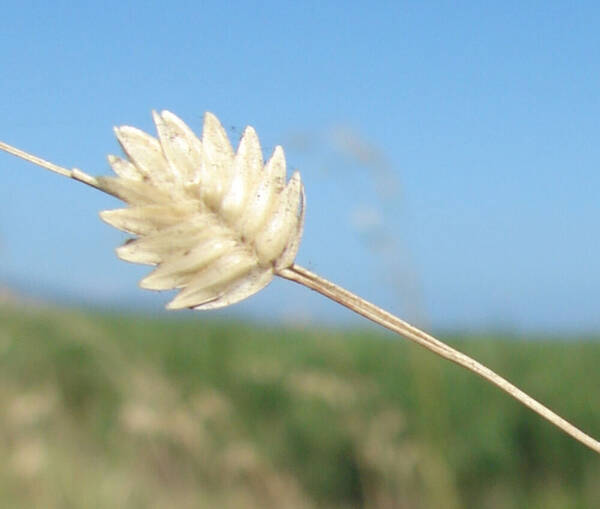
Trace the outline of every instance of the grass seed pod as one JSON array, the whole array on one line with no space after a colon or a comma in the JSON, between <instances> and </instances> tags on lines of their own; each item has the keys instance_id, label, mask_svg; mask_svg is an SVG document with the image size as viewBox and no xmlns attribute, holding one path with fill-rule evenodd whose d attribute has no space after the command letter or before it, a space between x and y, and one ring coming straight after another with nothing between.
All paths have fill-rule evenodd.
<instances>
[{"instance_id":1,"label":"grass seed pod","mask_svg":"<svg viewBox=\"0 0 600 509\"><path fill-rule=\"evenodd\" d=\"M159 135L158 140L137 129L127 126L114 129L127 159L109 156L109 162L117 175L113 180L99 179L100 184L112 189L119 188L118 196L130 206L126 208L101 212L100 216L106 223L136 236L116 251L119 257L130 262L157 265L156 269L140 282L142 288L157 290L181 289L180 293L166 306L171 309L189 308L209 309L227 306L254 294L270 282L276 272L292 265L299 245L304 221L304 190L298 172L285 184L286 165L282 148L277 147L265 167L258 137L251 126L245 130L236 153L232 149L224 129L214 114L206 113L202 141L175 115L166 111L153 114Z\"/></svg>"},{"instance_id":2,"label":"grass seed pod","mask_svg":"<svg viewBox=\"0 0 600 509\"><path fill-rule=\"evenodd\" d=\"M108 157L116 177L93 177L77 169L69 170L0 142L0 149L66 177L72 178L121 199L129 207L101 212L103 221L135 236L116 250L122 260L156 266L155 270L141 281L142 288L156 290L179 289L179 294L166 306L171 309L214 309L235 303L259 291L277 275L305 286L487 380L595 452L600 453L600 443L484 365L375 305L294 263L303 230L305 203L303 185L297 171L286 184L286 168L283 148L277 147L265 165L258 138L253 128L246 128L235 154L222 126L214 115L206 113L202 141L175 115L165 111L153 114L158 133L158 139L128 125L114 130L127 158Z\"/></svg>"}]
</instances>

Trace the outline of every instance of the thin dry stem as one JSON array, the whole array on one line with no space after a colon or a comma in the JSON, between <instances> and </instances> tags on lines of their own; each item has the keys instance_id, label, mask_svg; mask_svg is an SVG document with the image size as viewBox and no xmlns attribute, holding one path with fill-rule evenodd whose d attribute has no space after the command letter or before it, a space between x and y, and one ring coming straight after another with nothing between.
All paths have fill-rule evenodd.
<instances>
[{"instance_id":1,"label":"thin dry stem","mask_svg":"<svg viewBox=\"0 0 600 509\"><path fill-rule=\"evenodd\" d=\"M600 443L583 432L503 378L482 364L373 304L329 281L295 264L290 267L276 272L282 277L298 283L316 291L376 323L391 330L445 358L475 373L501 389L580 442L600 454ZM0 141L0 149L63 176L79 181L108 194L113 194L108 190L103 188L97 179L77 169L69 170L27 153Z\"/></svg>"},{"instance_id":2,"label":"thin dry stem","mask_svg":"<svg viewBox=\"0 0 600 509\"><path fill-rule=\"evenodd\" d=\"M77 169L70 170L23 151L8 144L0 141L0 149L5 151L15 156L23 159L60 175L79 181L104 192L107 192L100 187L97 179Z\"/></svg>"},{"instance_id":3,"label":"thin dry stem","mask_svg":"<svg viewBox=\"0 0 600 509\"><path fill-rule=\"evenodd\" d=\"M576 427L482 364L373 304L298 265L294 265L279 272L280 276L303 285L327 297L378 324L389 329L443 357L473 372L495 385L526 406L580 442L600 454L600 443Z\"/></svg>"}]
</instances>

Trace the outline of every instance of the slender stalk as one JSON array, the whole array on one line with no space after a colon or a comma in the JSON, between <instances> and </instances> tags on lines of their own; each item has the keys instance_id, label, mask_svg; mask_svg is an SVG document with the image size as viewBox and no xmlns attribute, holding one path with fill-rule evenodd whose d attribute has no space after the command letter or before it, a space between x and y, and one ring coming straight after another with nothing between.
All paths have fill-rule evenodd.
<instances>
[{"instance_id":1,"label":"slender stalk","mask_svg":"<svg viewBox=\"0 0 600 509\"><path fill-rule=\"evenodd\" d=\"M295 264L290 267L279 271L278 275L316 291L376 323L391 330L445 358L475 373L498 387L580 442L600 454L600 443L586 434L494 372L480 363L384 310L335 284ZM108 194L113 194L108 189L104 189L100 182L95 178L77 169L69 170L27 153L0 141L0 149L63 176L77 180Z\"/></svg>"},{"instance_id":2,"label":"slender stalk","mask_svg":"<svg viewBox=\"0 0 600 509\"><path fill-rule=\"evenodd\" d=\"M5 151L15 156L30 162L60 175L79 181L104 192L107 192L99 186L97 179L77 169L70 170L23 151L8 144L0 141L0 149Z\"/></svg>"},{"instance_id":3,"label":"slender stalk","mask_svg":"<svg viewBox=\"0 0 600 509\"><path fill-rule=\"evenodd\" d=\"M475 373L496 386L580 442L600 454L600 443L552 411L508 381L480 363L384 310L341 287L297 265L294 265L279 272L280 276L310 288L378 324Z\"/></svg>"}]
</instances>

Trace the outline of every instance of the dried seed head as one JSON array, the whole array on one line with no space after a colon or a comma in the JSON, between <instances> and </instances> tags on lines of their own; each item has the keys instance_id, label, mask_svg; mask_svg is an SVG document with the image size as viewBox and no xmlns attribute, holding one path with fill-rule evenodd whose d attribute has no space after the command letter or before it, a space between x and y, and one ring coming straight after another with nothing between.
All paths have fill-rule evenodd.
<instances>
[{"instance_id":1,"label":"dried seed head","mask_svg":"<svg viewBox=\"0 0 600 509\"><path fill-rule=\"evenodd\" d=\"M293 264L302 234L304 215L304 192L299 173L295 172L286 185L286 165L282 148L278 146L265 166L257 134L251 126L245 129L236 154L232 149L226 133L216 117L208 112L205 116L202 141L198 139L185 123L170 112L153 113L158 135L158 140L135 128L126 126L114 130L127 159L109 155L109 162L117 176L97 178L98 186L127 203L130 207L100 212L101 218L112 226L137 236L117 249L118 256L125 261L159 266L140 282L142 288L157 290L182 289L169 304L168 308L214 309L237 302L257 292L269 283L275 274Z\"/></svg>"},{"instance_id":2,"label":"dried seed head","mask_svg":"<svg viewBox=\"0 0 600 509\"><path fill-rule=\"evenodd\" d=\"M298 172L285 186L285 162L282 149L278 146L264 168L258 138L250 126L244 132L237 154L233 152L223 128L212 114L206 113L203 139L201 143L183 122L169 112L154 114L159 136L157 140L134 128L123 127L115 131L128 159L108 158L118 178L96 178L77 169L69 170L27 153L0 141L0 149L52 171L118 197L129 204L131 208L102 212L102 218L118 228L137 235L117 251L120 257L129 261L159 266L140 283L144 288L161 289L183 288L168 307L173 309L188 307L196 309L219 308L236 302L262 289L275 274L308 287L486 379L595 452L600 453L600 442L589 436L482 364L358 296L293 263L302 233L304 214L304 193Z\"/></svg>"}]
</instances>

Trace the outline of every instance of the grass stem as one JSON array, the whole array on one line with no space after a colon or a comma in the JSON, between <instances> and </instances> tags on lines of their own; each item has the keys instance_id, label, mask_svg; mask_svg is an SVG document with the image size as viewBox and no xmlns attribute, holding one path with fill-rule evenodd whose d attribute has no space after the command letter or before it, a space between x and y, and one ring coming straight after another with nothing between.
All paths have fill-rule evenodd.
<instances>
[{"instance_id":1,"label":"grass stem","mask_svg":"<svg viewBox=\"0 0 600 509\"><path fill-rule=\"evenodd\" d=\"M591 449L600 454L600 443L534 399L514 385L485 366L388 312L335 284L295 264L288 268L278 271L278 275L312 289L382 326L475 373L495 385L563 431ZM27 153L0 141L0 149L63 176L74 179L107 193L112 194L109 190L103 188L97 179L77 169L69 170Z\"/></svg>"},{"instance_id":2,"label":"grass stem","mask_svg":"<svg viewBox=\"0 0 600 509\"><path fill-rule=\"evenodd\" d=\"M460 352L386 311L337 285L315 274L304 268L294 264L289 268L279 272L280 276L310 288L372 321L426 348L434 353L471 371L498 387L505 392L581 443L600 454L600 443L521 390L510 382L479 362Z\"/></svg>"},{"instance_id":3,"label":"grass stem","mask_svg":"<svg viewBox=\"0 0 600 509\"><path fill-rule=\"evenodd\" d=\"M104 192L107 192L99 186L97 179L77 169L70 170L50 162L21 150L1 141L0 142L0 149L15 156L37 165L48 170L63 176L79 181Z\"/></svg>"}]
</instances>

